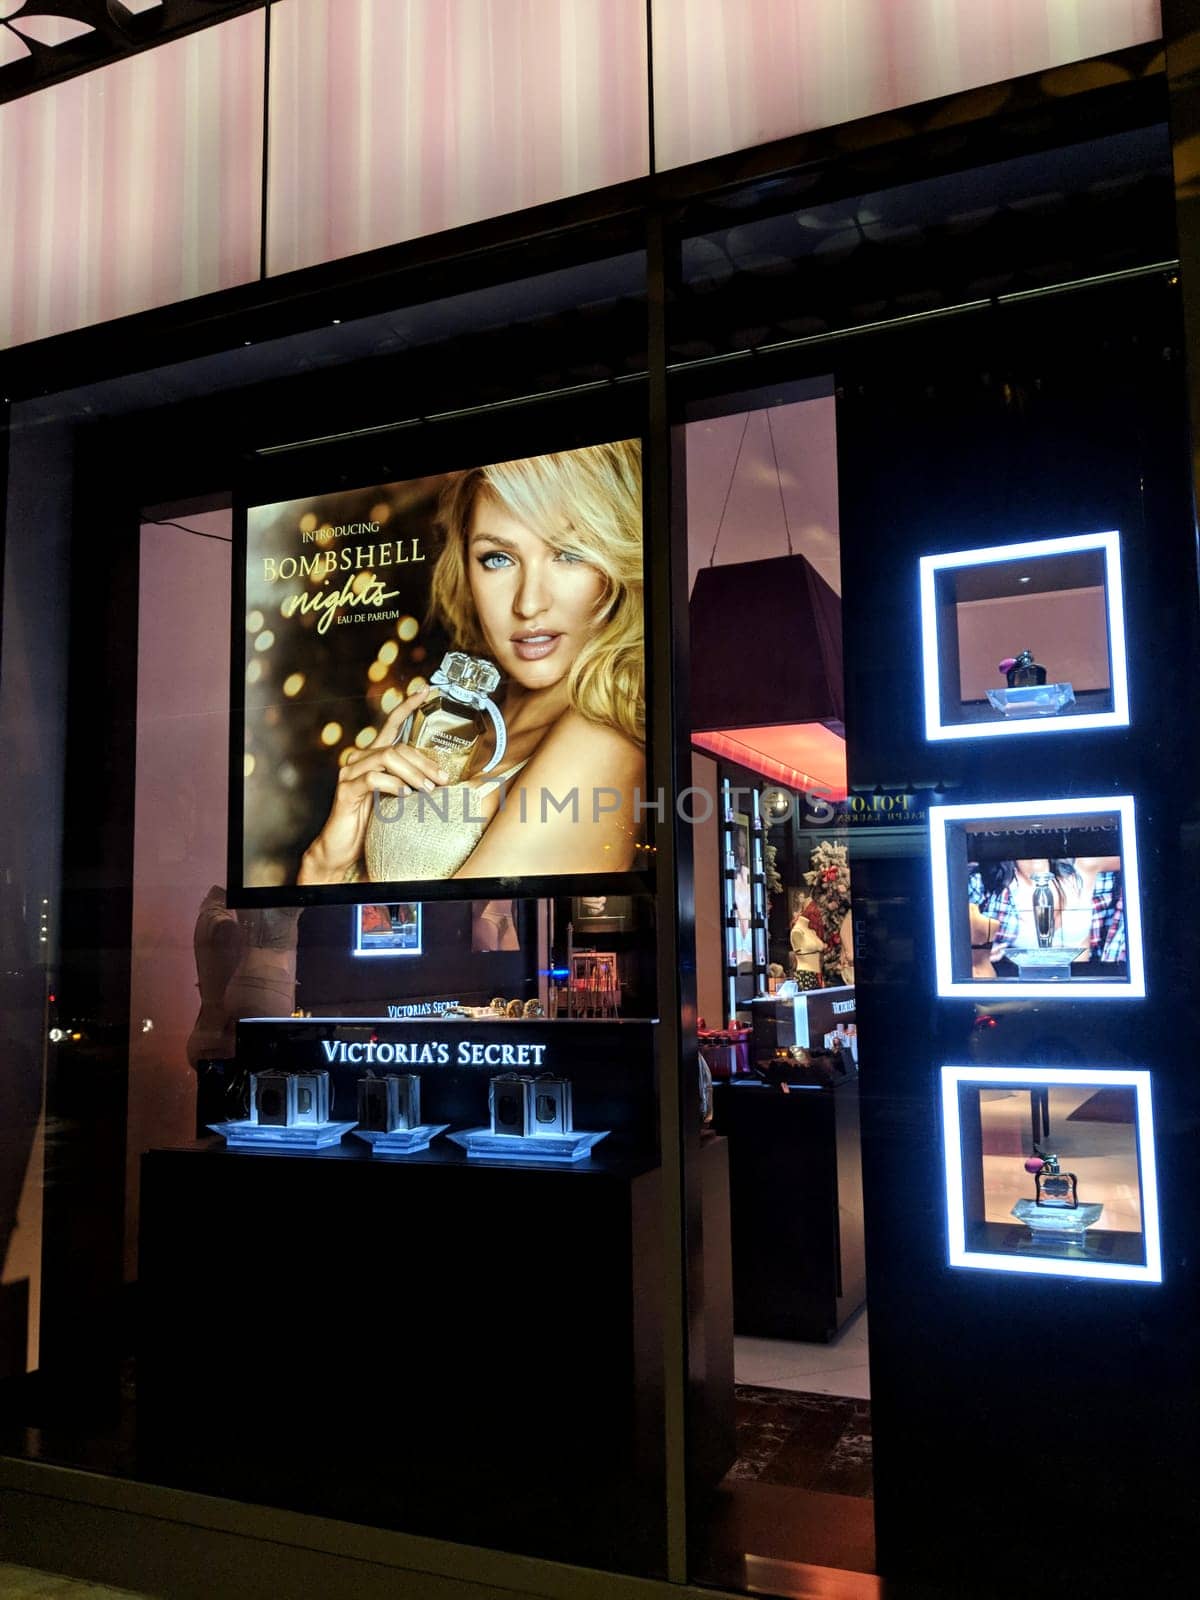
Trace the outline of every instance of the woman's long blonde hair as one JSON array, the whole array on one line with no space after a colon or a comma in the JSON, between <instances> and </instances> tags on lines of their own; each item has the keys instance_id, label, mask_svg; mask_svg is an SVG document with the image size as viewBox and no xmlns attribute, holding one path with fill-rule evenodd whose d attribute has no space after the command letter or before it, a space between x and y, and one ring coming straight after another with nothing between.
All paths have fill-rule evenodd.
<instances>
[{"instance_id":1,"label":"woman's long blonde hair","mask_svg":"<svg viewBox=\"0 0 1200 1600\"><path fill-rule=\"evenodd\" d=\"M568 680L569 704L588 720L612 727L642 745L645 737L641 441L629 440L466 470L453 476L442 491L437 518L444 538L431 583L431 615L446 627L457 649L486 654L488 648L477 617L470 587L467 546L470 523L479 496L487 495L556 550L571 551L599 571L606 582L596 610L601 623L574 660Z\"/></svg>"}]
</instances>

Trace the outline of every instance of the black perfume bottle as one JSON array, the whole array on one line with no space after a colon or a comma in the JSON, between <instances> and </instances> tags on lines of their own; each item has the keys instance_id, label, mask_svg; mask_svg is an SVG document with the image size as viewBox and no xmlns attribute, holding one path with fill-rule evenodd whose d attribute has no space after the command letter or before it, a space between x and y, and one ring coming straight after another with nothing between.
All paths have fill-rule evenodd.
<instances>
[{"instance_id":1,"label":"black perfume bottle","mask_svg":"<svg viewBox=\"0 0 1200 1600\"><path fill-rule=\"evenodd\" d=\"M1035 1199L1038 1207L1055 1209L1076 1209L1078 1205L1076 1174L1062 1171L1057 1155L1043 1151L1035 1145L1036 1159L1026 1164L1028 1169L1032 1169L1035 1181Z\"/></svg>"},{"instance_id":2,"label":"black perfume bottle","mask_svg":"<svg viewBox=\"0 0 1200 1600\"><path fill-rule=\"evenodd\" d=\"M1020 652L1015 658L1011 667L1007 667L1006 678L1009 689L1041 686L1047 682L1047 668L1035 662L1032 652L1027 649Z\"/></svg>"}]
</instances>

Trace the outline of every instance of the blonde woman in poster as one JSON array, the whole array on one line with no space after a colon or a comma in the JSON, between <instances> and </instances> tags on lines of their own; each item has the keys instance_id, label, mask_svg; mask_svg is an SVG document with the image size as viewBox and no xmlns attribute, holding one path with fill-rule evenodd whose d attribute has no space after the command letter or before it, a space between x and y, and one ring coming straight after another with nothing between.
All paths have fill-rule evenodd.
<instances>
[{"instance_id":1,"label":"blonde woman in poster","mask_svg":"<svg viewBox=\"0 0 1200 1600\"><path fill-rule=\"evenodd\" d=\"M494 662L503 679L497 698L508 740L500 768L482 775L494 745L482 743L465 774L455 781L434 754L395 742L430 690L408 696L395 706L369 747L352 755L340 769L329 817L302 857L299 884L494 877L629 870L640 831L634 796L645 787L645 737L641 461L639 441L627 441L467 470L447 479L437 516L444 540L432 576L431 608L458 651Z\"/></svg>"}]
</instances>

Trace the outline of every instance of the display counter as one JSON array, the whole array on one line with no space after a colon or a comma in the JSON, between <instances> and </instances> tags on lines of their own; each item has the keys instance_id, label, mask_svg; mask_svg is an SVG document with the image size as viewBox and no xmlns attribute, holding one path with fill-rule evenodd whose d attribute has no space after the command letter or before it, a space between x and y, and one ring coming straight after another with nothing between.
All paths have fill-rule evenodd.
<instances>
[{"instance_id":1,"label":"display counter","mask_svg":"<svg viewBox=\"0 0 1200 1600\"><path fill-rule=\"evenodd\" d=\"M660 1182L657 1167L601 1159L559 1170L470 1162L451 1146L402 1163L373 1161L366 1146L348 1143L330 1150L277 1157L229 1151L216 1144L148 1152L143 1159L140 1270L139 1412L168 1456L276 1459L281 1470L318 1461L331 1444L369 1463L386 1457L389 1473L473 1472L491 1466L540 1476L570 1460L576 1470L647 1468L637 1451L657 1438L656 1411L661 1399Z\"/></svg>"},{"instance_id":2,"label":"display counter","mask_svg":"<svg viewBox=\"0 0 1200 1600\"><path fill-rule=\"evenodd\" d=\"M215 1139L142 1157L138 1388L141 1443L167 1475L227 1494L266 1476L281 1503L300 1504L311 1484L314 1510L403 1525L402 1507L469 1493L516 1519L551 1504L563 1481L654 1485L661 1473L663 1367L661 1175L656 1152L652 1022L468 1022L311 1018L241 1023L238 1050L252 1070L327 1068L335 1102L354 1109L354 1079L369 1069L419 1073L428 1114L458 1129L487 1122L489 1078L498 1071L545 1068L572 1078L577 1122L607 1128L610 1137L573 1164L473 1157L446 1137L407 1157L383 1160L352 1134L323 1150L240 1150ZM709 1325L714 1375L702 1404L713 1436L712 1473L718 1478L733 1457L732 1393L715 1389L731 1359L732 1325ZM714 1213L727 1209L726 1144L713 1138L704 1145L704 1185Z\"/></svg>"},{"instance_id":3,"label":"display counter","mask_svg":"<svg viewBox=\"0 0 1200 1600\"><path fill-rule=\"evenodd\" d=\"M851 984L800 991L789 999L774 995L757 997L750 1002L753 1033L752 1049L756 1060L770 1059L776 1049L797 1048L821 1050L825 1035L855 1023L856 1013L855 989Z\"/></svg>"},{"instance_id":4,"label":"display counter","mask_svg":"<svg viewBox=\"0 0 1200 1600\"><path fill-rule=\"evenodd\" d=\"M793 1340L828 1342L864 1302L866 1293L857 1074L853 1074L830 1086L795 1084L787 1091L746 1078L713 1086L714 1128L728 1139L731 1190L734 1324L738 1334Z\"/></svg>"}]
</instances>

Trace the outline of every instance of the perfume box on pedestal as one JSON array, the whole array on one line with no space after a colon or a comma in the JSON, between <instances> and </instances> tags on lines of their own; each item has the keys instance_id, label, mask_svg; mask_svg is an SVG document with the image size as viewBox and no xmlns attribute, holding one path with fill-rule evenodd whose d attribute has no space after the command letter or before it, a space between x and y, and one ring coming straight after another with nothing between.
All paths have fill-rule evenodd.
<instances>
[{"instance_id":1,"label":"perfume box on pedestal","mask_svg":"<svg viewBox=\"0 0 1200 1600\"><path fill-rule=\"evenodd\" d=\"M323 1070L297 1072L270 1069L250 1075L250 1113L246 1119L208 1124L210 1128L224 1137L230 1147L240 1149L321 1149L337 1143L352 1126L351 1122L331 1122L330 1117L332 1099L329 1073Z\"/></svg>"},{"instance_id":2,"label":"perfume box on pedestal","mask_svg":"<svg viewBox=\"0 0 1200 1600\"><path fill-rule=\"evenodd\" d=\"M389 1133L399 1130L411 1130L420 1126L420 1078L416 1075L390 1074L380 1078L366 1076L358 1081L358 1122L361 1129L368 1132Z\"/></svg>"},{"instance_id":3,"label":"perfume box on pedestal","mask_svg":"<svg viewBox=\"0 0 1200 1600\"><path fill-rule=\"evenodd\" d=\"M251 1101L250 1120L252 1124L265 1127L290 1127L295 1125L297 1118L297 1081L294 1074L273 1070L251 1076Z\"/></svg>"},{"instance_id":4,"label":"perfume box on pedestal","mask_svg":"<svg viewBox=\"0 0 1200 1600\"><path fill-rule=\"evenodd\" d=\"M539 1135L550 1134L566 1134L573 1131L572 1086L569 1080L547 1075L536 1079L533 1084L535 1121L534 1132Z\"/></svg>"},{"instance_id":5,"label":"perfume box on pedestal","mask_svg":"<svg viewBox=\"0 0 1200 1600\"><path fill-rule=\"evenodd\" d=\"M535 1095L534 1082L530 1077L517 1074L507 1074L493 1078L489 1085L489 1108L492 1133L500 1136L531 1137L536 1131Z\"/></svg>"},{"instance_id":6,"label":"perfume box on pedestal","mask_svg":"<svg viewBox=\"0 0 1200 1600\"><path fill-rule=\"evenodd\" d=\"M320 1126L330 1121L330 1083L328 1071L295 1073L294 1078L296 1089L296 1103L294 1125L305 1126Z\"/></svg>"}]
</instances>

